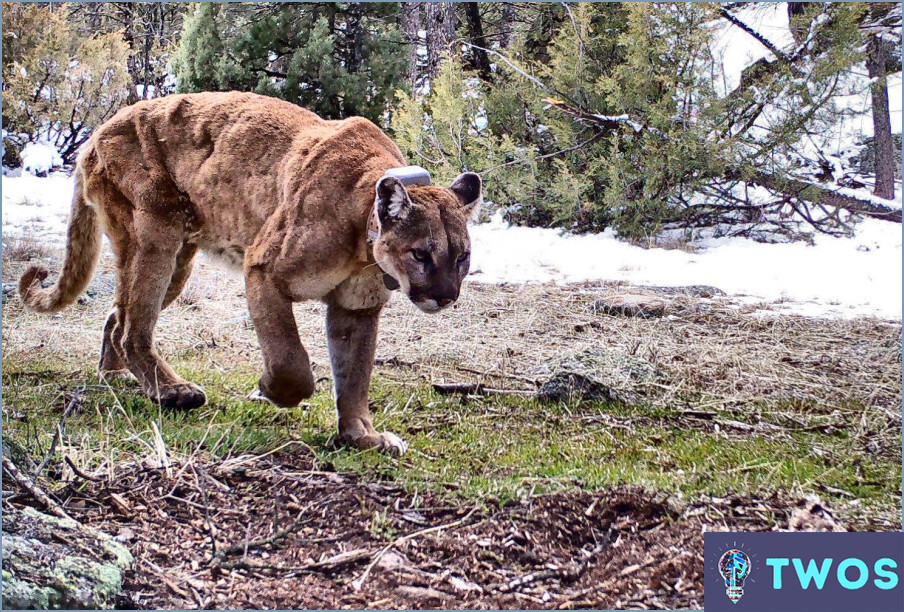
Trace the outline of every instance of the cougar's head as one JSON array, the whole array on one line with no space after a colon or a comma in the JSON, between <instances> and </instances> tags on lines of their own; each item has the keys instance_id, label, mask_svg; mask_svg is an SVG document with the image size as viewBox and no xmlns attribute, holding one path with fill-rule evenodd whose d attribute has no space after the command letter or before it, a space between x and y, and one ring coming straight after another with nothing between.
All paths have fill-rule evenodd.
<instances>
[{"instance_id":1,"label":"cougar's head","mask_svg":"<svg viewBox=\"0 0 904 612\"><path fill-rule=\"evenodd\" d=\"M413 185L406 188L400 180L394 177L384 177L377 182L375 208L380 231L373 247L374 257L380 268L394 279L417 307L426 312L436 312L452 304L458 298L462 281L469 271L470 259L470 242L466 222L476 214L482 200L481 178L476 174L466 173L459 176L448 189L436 186Z\"/></svg>"}]
</instances>

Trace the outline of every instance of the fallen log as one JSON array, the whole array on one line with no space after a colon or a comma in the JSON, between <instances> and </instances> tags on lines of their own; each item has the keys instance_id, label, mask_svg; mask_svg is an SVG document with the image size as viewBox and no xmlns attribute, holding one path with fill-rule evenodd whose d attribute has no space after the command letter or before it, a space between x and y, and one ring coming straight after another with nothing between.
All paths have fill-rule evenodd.
<instances>
[{"instance_id":1,"label":"fallen log","mask_svg":"<svg viewBox=\"0 0 904 612\"><path fill-rule=\"evenodd\" d=\"M726 178L733 180L739 180L758 185L791 196L796 197L807 202L841 209L873 218L900 223L902 223L902 213L901 209L882 204L874 200L867 200L848 195L832 189L798 179L783 177L761 171L746 174L734 169L729 169L726 173Z\"/></svg>"}]
</instances>

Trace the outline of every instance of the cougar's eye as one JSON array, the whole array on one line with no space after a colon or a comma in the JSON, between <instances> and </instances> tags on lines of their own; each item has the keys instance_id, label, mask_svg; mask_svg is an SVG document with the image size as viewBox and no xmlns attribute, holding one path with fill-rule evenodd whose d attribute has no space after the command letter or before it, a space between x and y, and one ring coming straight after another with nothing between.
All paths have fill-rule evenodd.
<instances>
[{"instance_id":1,"label":"cougar's eye","mask_svg":"<svg viewBox=\"0 0 904 612\"><path fill-rule=\"evenodd\" d=\"M424 250L420 249L413 249L410 251L414 259L420 263L427 263L431 262L431 258L430 253Z\"/></svg>"}]
</instances>

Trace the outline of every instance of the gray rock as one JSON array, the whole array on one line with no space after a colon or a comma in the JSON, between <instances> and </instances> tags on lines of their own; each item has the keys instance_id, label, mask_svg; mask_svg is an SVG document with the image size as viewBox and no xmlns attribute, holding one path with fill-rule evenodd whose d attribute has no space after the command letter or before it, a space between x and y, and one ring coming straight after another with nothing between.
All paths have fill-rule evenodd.
<instances>
[{"instance_id":1,"label":"gray rock","mask_svg":"<svg viewBox=\"0 0 904 612\"><path fill-rule=\"evenodd\" d=\"M548 376L538 389L537 398L543 401L567 401L577 399L615 402L625 404L635 404L654 394L656 389L652 383L664 383L668 379L656 367L644 359L606 348L597 348L568 354L548 368Z\"/></svg>"},{"instance_id":2,"label":"gray rock","mask_svg":"<svg viewBox=\"0 0 904 612\"><path fill-rule=\"evenodd\" d=\"M20 508L4 509L2 531L2 605L4 609L107 609L115 607L122 588L123 572L131 566L133 559L129 551L108 535L91 528L85 527L72 520L47 515L28 507Z\"/></svg>"},{"instance_id":3,"label":"gray rock","mask_svg":"<svg viewBox=\"0 0 904 612\"><path fill-rule=\"evenodd\" d=\"M2 296L3 302L7 302L14 296L18 293L17 284L15 283L2 283Z\"/></svg>"},{"instance_id":4,"label":"gray rock","mask_svg":"<svg viewBox=\"0 0 904 612\"><path fill-rule=\"evenodd\" d=\"M669 296L682 296L680 295L707 298L725 295L725 292L715 287L706 285L690 285L686 286L644 286L643 289L659 294Z\"/></svg>"},{"instance_id":5,"label":"gray rock","mask_svg":"<svg viewBox=\"0 0 904 612\"><path fill-rule=\"evenodd\" d=\"M650 318L661 317L666 313L667 302L657 296L637 294L616 294L603 297L595 301L592 308L594 312L611 315Z\"/></svg>"}]
</instances>

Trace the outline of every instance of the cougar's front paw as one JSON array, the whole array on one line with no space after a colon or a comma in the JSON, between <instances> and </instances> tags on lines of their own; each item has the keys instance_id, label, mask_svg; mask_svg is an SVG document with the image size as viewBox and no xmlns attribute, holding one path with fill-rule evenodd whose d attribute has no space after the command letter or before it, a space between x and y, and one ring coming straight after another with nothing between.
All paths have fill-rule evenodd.
<instances>
[{"instance_id":1,"label":"cougar's front paw","mask_svg":"<svg viewBox=\"0 0 904 612\"><path fill-rule=\"evenodd\" d=\"M309 373L303 374L292 373L279 375L266 375L259 380L259 394L267 401L279 407L294 407L312 396L315 390L313 375Z\"/></svg>"},{"instance_id":2,"label":"cougar's front paw","mask_svg":"<svg viewBox=\"0 0 904 612\"><path fill-rule=\"evenodd\" d=\"M395 434L389 432L375 433L363 435L356 438L352 438L342 435L343 440L354 447L362 450L375 448L383 452L400 456L404 454L408 449L408 445L405 441Z\"/></svg>"},{"instance_id":3,"label":"cougar's front paw","mask_svg":"<svg viewBox=\"0 0 904 612\"><path fill-rule=\"evenodd\" d=\"M199 386L186 382L169 386L161 389L155 400L160 403L163 407L189 410L203 406L207 400L205 393Z\"/></svg>"}]
</instances>

